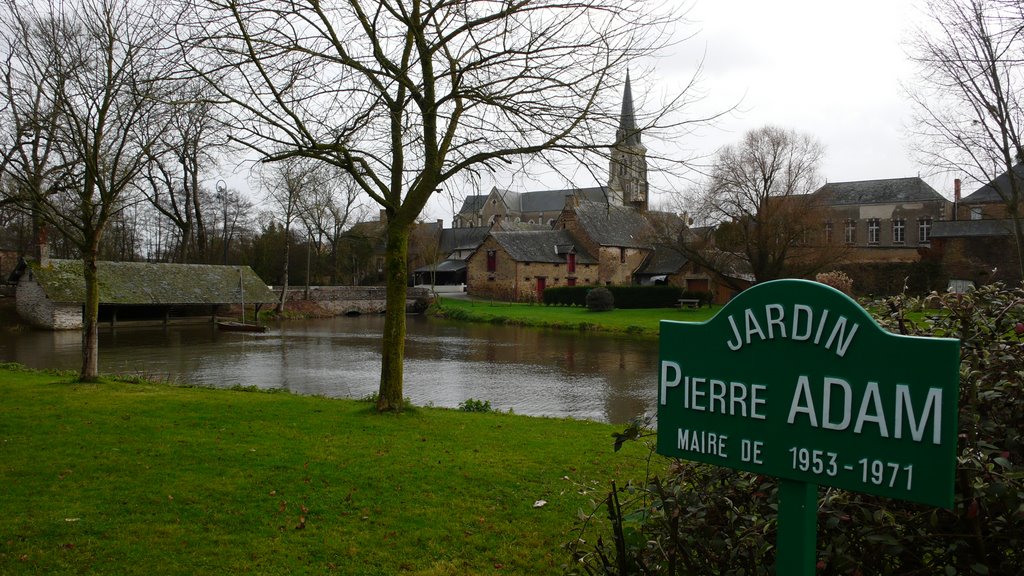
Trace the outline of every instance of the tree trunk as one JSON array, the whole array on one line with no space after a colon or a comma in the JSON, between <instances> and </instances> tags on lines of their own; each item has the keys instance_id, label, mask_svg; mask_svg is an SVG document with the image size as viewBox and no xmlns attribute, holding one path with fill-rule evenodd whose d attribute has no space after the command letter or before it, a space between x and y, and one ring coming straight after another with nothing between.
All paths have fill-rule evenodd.
<instances>
[{"instance_id":1,"label":"tree trunk","mask_svg":"<svg viewBox=\"0 0 1024 576\"><path fill-rule=\"evenodd\" d=\"M406 327L407 262L408 244L411 226L389 220L387 228L387 241L385 261L386 275L386 311L382 347L382 360L380 385L377 403L377 411L401 411L403 406L403 364Z\"/></svg>"},{"instance_id":2,"label":"tree trunk","mask_svg":"<svg viewBox=\"0 0 1024 576\"><path fill-rule=\"evenodd\" d=\"M94 382L98 380L98 323L99 289L97 270L97 250L94 246L83 254L83 266L85 285L85 299L83 307L82 356L82 365L78 379L83 382Z\"/></svg>"},{"instance_id":3,"label":"tree trunk","mask_svg":"<svg viewBox=\"0 0 1024 576\"><path fill-rule=\"evenodd\" d=\"M290 245L290 222L285 224L284 233L284 254L283 277L281 296L276 309L277 313L281 313L284 311L289 285Z\"/></svg>"}]
</instances>

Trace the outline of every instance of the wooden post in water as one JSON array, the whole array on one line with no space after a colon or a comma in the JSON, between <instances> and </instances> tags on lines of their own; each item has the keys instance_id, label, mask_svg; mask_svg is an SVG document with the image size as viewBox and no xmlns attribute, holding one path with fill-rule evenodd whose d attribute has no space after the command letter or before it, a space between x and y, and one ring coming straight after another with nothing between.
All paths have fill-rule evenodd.
<instances>
[{"instance_id":1,"label":"wooden post in water","mask_svg":"<svg viewBox=\"0 0 1024 576\"><path fill-rule=\"evenodd\" d=\"M245 322L245 309L244 296L243 275L242 270L243 269L239 268L239 285L241 305L241 321L243 325Z\"/></svg>"}]
</instances>

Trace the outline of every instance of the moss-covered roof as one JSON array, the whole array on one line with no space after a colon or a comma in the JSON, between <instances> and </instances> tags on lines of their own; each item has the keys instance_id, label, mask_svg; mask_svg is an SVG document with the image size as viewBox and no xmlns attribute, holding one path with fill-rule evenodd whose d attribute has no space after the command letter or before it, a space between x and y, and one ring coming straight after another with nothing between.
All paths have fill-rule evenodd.
<instances>
[{"instance_id":1,"label":"moss-covered roof","mask_svg":"<svg viewBox=\"0 0 1024 576\"><path fill-rule=\"evenodd\" d=\"M101 304L140 305L225 304L241 302L240 275L246 303L272 303L278 299L249 266L231 266L101 261L97 268ZM83 263L78 260L50 260L45 267L33 262L27 266L50 300L63 303L84 303L84 288Z\"/></svg>"}]
</instances>

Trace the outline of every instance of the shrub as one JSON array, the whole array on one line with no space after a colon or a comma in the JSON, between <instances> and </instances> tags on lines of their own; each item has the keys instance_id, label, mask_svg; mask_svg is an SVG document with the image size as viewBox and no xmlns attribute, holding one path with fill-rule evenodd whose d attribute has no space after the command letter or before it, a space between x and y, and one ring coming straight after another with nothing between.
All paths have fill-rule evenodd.
<instances>
[{"instance_id":1,"label":"shrub","mask_svg":"<svg viewBox=\"0 0 1024 576\"><path fill-rule=\"evenodd\" d=\"M683 292L680 287L666 285L657 285L653 286L612 286L608 288L613 295L616 308L623 309L648 308L667 308L676 306Z\"/></svg>"},{"instance_id":2,"label":"shrub","mask_svg":"<svg viewBox=\"0 0 1024 576\"><path fill-rule=\"evenodd\" d=\"M492 412L493 410L489 401L477 400L470 398L459 404L459 411L470 412L485 413Z\"/></svg>"},{"instance_id":3,"label":"shrub","mask_svg":"<svg viewBox=\"0 0 1024 576\"><path fill-rule=\"evenodd\" d=\"M848 296L853 297L853 280L844 272L835 270L828 272L816 274L815 280L820 283L830 286L842 292Z\"/></svg>"},{"instance_id":4,"label":"shrub","mask_svg":"<svg viewBox=\"0 0 1024 576\"><path fill-rule=\"evenodd\" d=\"M547 305L586 306L586 295L593 288L589 286L560 286L558 287L546 288L543 293L543 302Z\"/></svg>"},{"instance_id":5,"label":"shrub","mask_svg":"<svg viewBox=\"0 0 1024 576\"><path fill-rule=\"evenodd\" d=\"M932 294L928 299L942 304L943 311L915 322L906 312L921 310L922 299L897 296L885 300L877 321L892 332L910 335L956 337L961 340L958 459L954 507L948 510L835 489L822 490L818 514L817 574L1024 574L1024 383L1024 289L985 286L966 294ZM613 487L603 504L611 523L611 534L607 537L589 537L591 515L580 527L580 537L568 546L572 555L569 574L602 574L767 574L774 573L778 486L775 478L666 458L663 477L650 475L641 486ZM652 436L645 422L636 421L616 436L615 445Z\"/></svg>"},{"instance_id":6,"label":"shrub","mask_svg":"<svg viewBox=\"0 0 1024 576\"><path fill-rule=\"evenodd\" d=\"M614 301L615 307L620 309L673 307L677 305L678 301L684 294L679 287L661 285L657 286L611 286L604 289L611 291ZM593 286L562 286L544 289L543 302L548 305L585 306L588 293L596 288ZM703 302L710 302L709 293L698 293Z\"/></svg>"},{"instance_id":7,"label":"shrub","mask_svg":"<svg viewBox=\"0 0 1024 576\"><path fill-rule=\"evenodd\" d=\"M615 300L610 290L603 287L598 287L590 290L586 296L586 305L589 310L597 312L610 311L614 309L615 305Z\"/></svg>"}]
</instances>

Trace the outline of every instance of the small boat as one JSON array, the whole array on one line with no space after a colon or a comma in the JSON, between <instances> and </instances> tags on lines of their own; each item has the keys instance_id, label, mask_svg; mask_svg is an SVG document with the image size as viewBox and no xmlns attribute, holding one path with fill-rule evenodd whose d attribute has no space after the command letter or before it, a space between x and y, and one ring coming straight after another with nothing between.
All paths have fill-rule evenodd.
<instances>
[{"instance_id":1,"label":"small boat","mask_svg":"<svg viewBox=\"0 0 1024 576\"><path fill-rule=\"evenodd\" d=\"M262 333L267 331L267 327L264 325L253 324L233 321L218 321L217 325L220 330L242 332L255 332Z\"/></svg>"},{"instance_id":2,"label":"small boat","mask_svg":"<svg viewBox=\"0 0 1024 576\"><path fill-rule=\"evenodd\" d=\"M249 332L262 333L268 331L265 325L245 323L245 308L244 291L242 274L242 270L239 268L239 291L241 306L241 322L231 321L218 321L217 325L220 330L240 332Z\"/></svg>"}]
</instances>

